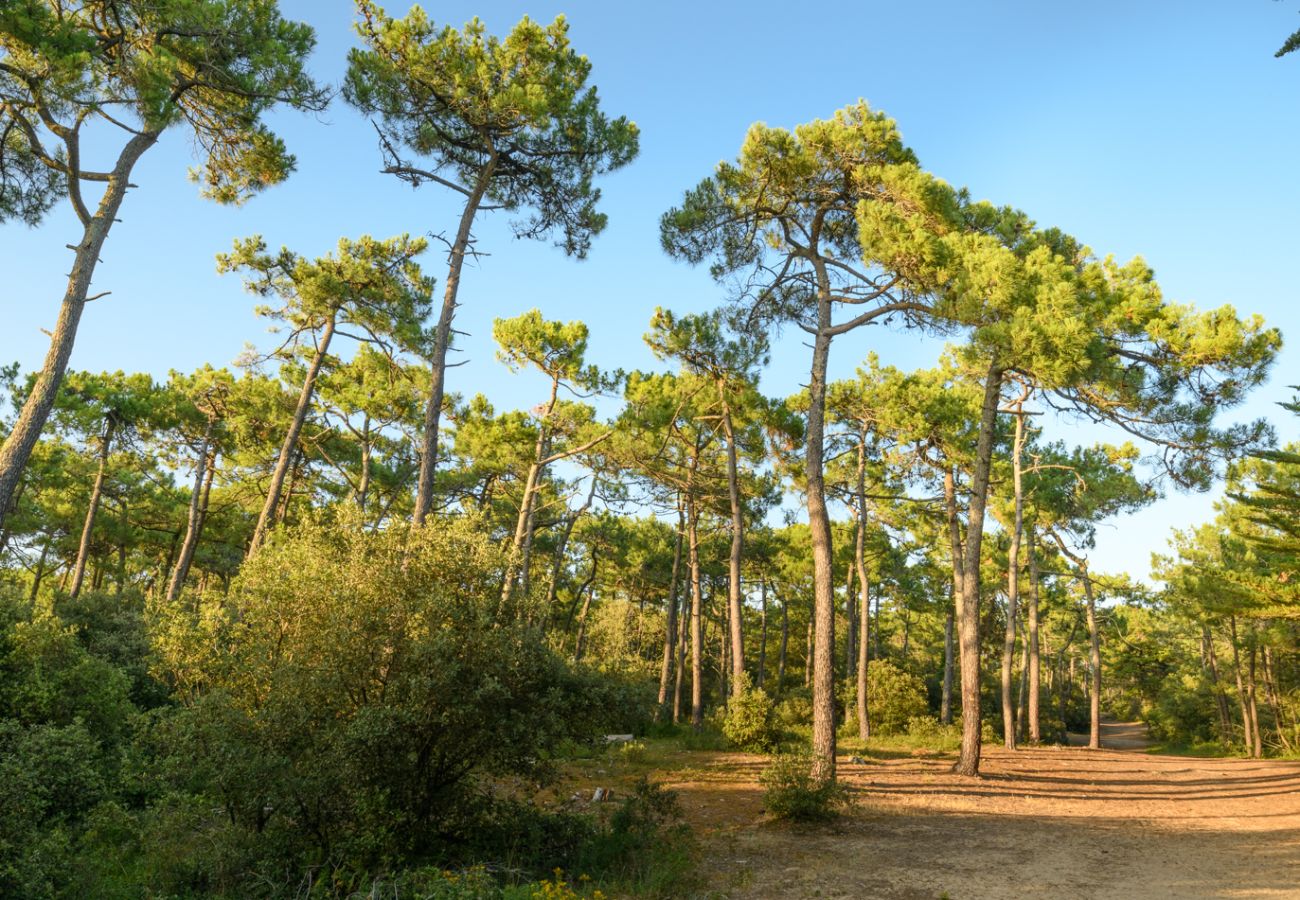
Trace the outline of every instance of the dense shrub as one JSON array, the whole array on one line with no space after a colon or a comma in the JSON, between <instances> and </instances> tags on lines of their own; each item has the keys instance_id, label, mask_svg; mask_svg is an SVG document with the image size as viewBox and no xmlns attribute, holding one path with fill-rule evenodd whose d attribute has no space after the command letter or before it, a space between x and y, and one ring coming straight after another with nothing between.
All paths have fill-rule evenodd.
<instances>
[{"instance_id":1,"label":"dense shrub","mask_svg":"<svg viewBox=\"0 0 1300 900\"><path fill-rule=\"evenodd\" d=\"M816 776L813 771L814 759L811 754L806 752L778 754L760 776L760 782L764 788L764 807L774 818L805 822L826 820L836 817L849 803L849 798L843 786L837 782Z\"/></svg>"},{"instance_id":2,"label":"dense shrub","mask_svg":"<svg viewBox=\"0 0 1300 900\"><path fill-rule=\"evenodd\" d=\"M780 739L780 729L776 726L774 705L770 697L763 689L750 686L747 679L739 695L730 698L721 725L721 730L731 747L750 752L768 752L774 748Z\"/></svg>"},{"instance_id":3,"label":"dense shrub","mask_svg":"<svg viewBox=\"0 0 1300 900\"><path fill-rule=\"evenodd\" d=\"M570 668L523 627L496 620L501 557L474 520L453 520L434 528L369 532L356 527L311 524L283 532L243 567L224 604L190 621L196 636L170 632L160 642L174 678L197 687L183 710L164 720L157 732L158 763L176 789L216 800L225 818L257 837L268 868L310 864L367 869L388 858L441 858L487 815L485 798L491 776L543 777L559 742L590 740L609 726L613 709L626 699L622 687L593 672Z\"/></svg>"},{"instance_id":4,"label":"dense shrub","mask_svg":"<svg viewBox=\"0 0 1300 900\"><path fill-rule=\"evenodd\" d=\"M806 688L797 688L786 693L776 705L775 712L776 721L783 729L792 730L811 727L812 719L812 703L810 690Z\"/></svg>"},{"instance_id":5,"label":"dense shrub","mask_svg":"<svg viewBox=\"0 0 1300 900\"><path fill-rule=\"evenodd\" d=\"M907 672L887 660L873 660L869 666L867 698L872 736L891 736L905 733L912 718L930 715L924 680ZM845 688L843 700L846 711L845 726L856 732L856 684L850 684Z\"/></svg>"}]
</instances>

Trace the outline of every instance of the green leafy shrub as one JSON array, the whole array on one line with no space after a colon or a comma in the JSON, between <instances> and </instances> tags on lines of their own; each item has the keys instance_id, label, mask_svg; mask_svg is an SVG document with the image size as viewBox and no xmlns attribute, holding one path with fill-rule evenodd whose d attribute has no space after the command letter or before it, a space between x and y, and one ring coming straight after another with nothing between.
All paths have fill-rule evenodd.
<instances>
[{"instance_id":1,"label":"green leafy shrub","mask_svg":"<svg viewBox=\"0 0 1300 900\"><path fill-rule=\"evenodd\" d=\"M947 751L960 749L961 733L960 726L956 724L943 725L933 717L926 715L913 717L908 721L906 731L909 737L931 749Z\"/></svg>"},{"instance_id":2,"label":"green leafy shrub","mask_svg":"<svg viewBox=\"0 0 1300 900\"><path fill-rule=\"evenodd\" d=\"M747 679L739 695L731 697L721 724L721 731L732 747L749 752L770 752L780 740L780 729L776 726L774 705L771 698L763 689L750 686Z\"/></svg>"},{"instance_id":3,"label":"green leafy shrub","mask_svg":"<svg viewBox=\"0 0 1300 900\"><path fill-rule=\"evenodd\" d=\"M892 736L906 733L911 719L930 715L924 680L907 672L887 660L873 660L869 666L867 700L872 736ZM844 689L842 699L846 711L845 727L856 733L856 684L849 684Z\"/></svg>"},{"instance_id":4,"label":"green leafy shrub","mask_svg":"<svg viewBox=\"0 0 1300 900\"><path fill-rule=\"evenodd\" d=\"M829 820L837 816L850 803L846 791L838 782L817 777L814 773L814 757L808 752L778 754L760 776L760 782L764 788L764 807L774 818L805 822Z\"/></svg>"},{"instance_id":5,"label":"green leafy shrub","mask_svg":"<svg viewBox=\"0 0 1300 900\"><path fill-rule=\"evenodd\" d=\"M806 688L799 688L791 691L782 697L775 707L775 720L784 730L796 730L810 727L812 720L812 707L811 692Z\"/></svg>"},{"instance_id":6,"label":"green leafy shrub","mask_svg":"<svg viewBox=\"0 0 1300 900\"><path fill-rule=\"evenodd\" d=\"M349 523L287 528L245 564L221 606L203 609L191 622L192 635L169 633L159 646L175 680L198 686L178 713L163 718L154 734L158 768L174 791L215 799L222 816L256 838L264 859L251 867L250 876L322 864L367 870L387 859L441 860L466 843L466 833L491 818L483 788L494 776L545 778L562 741L590 741L608 728L623 694L621 685L592 671L568 666L525 628L497 619L502 556L476 519L448 519L435 528L368 531ZM216 826L200 820L191 825L200 830Z\"/></svg>"}]
</instances>

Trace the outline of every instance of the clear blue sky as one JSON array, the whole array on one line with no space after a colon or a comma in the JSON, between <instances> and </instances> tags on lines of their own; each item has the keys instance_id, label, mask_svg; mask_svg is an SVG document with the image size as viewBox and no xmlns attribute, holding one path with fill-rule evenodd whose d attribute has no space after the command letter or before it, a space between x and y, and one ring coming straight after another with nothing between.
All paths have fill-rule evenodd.
<instances>
[{"instance_id":1,"label":"clear blue sky","mask_svg":"<svg viewBox=\"0 0 1300 900\"><path fill-rule=\"evenodd\" d=\"M593 361L612 368L656 365L639 338L655 305L704 310L722 299L705 272L668 261L658 248L657 218L720 160L734 156L747 126L758 120L785 127L825 115L861 97L894 116L926 168L983 198L1024 208L1042 224L1058 225L1105 254L1146 256L1170 299L1261 313L1288 336L1300 334L1296 297L1300 55L1275 61L1271 53L1300 22L1300 5L1272 0L1107 0L1070 4L1030 0L780 3L500 2L427 4L435 20L459 25L476 14L500 34L525 13L544 21L565 13L575 47L590 57L606 110L633 118L642 129L642 156L603 184L610 223L586 262L574 262L548 246L514 241L500 218L479 227L480 249L492 254L465 275L461 292L464 366L452 373L450 387L465 394L483 391L501 407L535 405L541 387L494 362L489 322L538 306L551 318L581 318L591 326ZM174 133L146 156L104 254L94 289L114 292L88 307L71 364L76 368L144 370L156 373L231 362L246 342L268 343L236 278L217 276L212 258L238 236L255 233L309 255L326 252L342 236L453 231L456 198L431 186L415 192L380 173L373 131L341 101L320 117L278 114L274 122L300 160L292 180L236 210L204 203L184 177L192 148ZM64 209L36 230L5 225L0 360L39 366L71 256L63 247L78 235L70 214ZM1162 550L1169 530L1209 518L1213 496L1175 496L1101 531L1094 566L1146 576L1151 550ZM285 0L285 11L314 25L320 39L312 70L324 81L338 82L352 38L350 1ZM901 366L930 365L935 349L908 336L870 329L835 341L832 374L846 376L870 349ZM1283 440L1297 439L1297 425L1270 404L1289 395L1286 384L1300 382L1295 347L1285 348L1270 385L1253 397L1244 414L1275 417ZM781 335L763 386L772 395L793 392L806 378L807 352L798 333ZM431 250L427 269L441 277L441 257Z\"/></svg>"}]
</instances>

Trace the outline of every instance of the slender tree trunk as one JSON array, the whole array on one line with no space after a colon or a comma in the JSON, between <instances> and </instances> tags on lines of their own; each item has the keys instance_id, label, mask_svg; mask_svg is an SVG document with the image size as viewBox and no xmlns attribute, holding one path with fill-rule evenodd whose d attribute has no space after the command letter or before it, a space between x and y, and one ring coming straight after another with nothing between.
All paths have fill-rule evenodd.
<instances>
[{"instance_id":1,"label":"slender tree trunk","mask_svg":"<svg viewBox=\"0 0 1300 900\"><path fill-rule=\"evenodd\" d=\"M1029 651L1027 639L1021 639L1021 661L1020 676L1017 697L1017 740L1023 743L1027 737L1027 690L1029 666Z\"/></svg>"},{"instance_id":2,"label":"slender tree trunk","mask_svg":"<svg viewBox=\"0 0 1300 900\"><path fill-rule=\"evenodd\" d=\"M1243 679L1242 668L1240 657L1238 634L1234 616L1229 616L1234 672L1243 725L1243 736L1246 755L1253 758L1259 755L1257 749L1253 743L1253 731L1248 698Z\"/></svg>"},{"instance_id":3,"label":"slender tree trunk","mask_svg":"<svg viewBox=\"0 0 1300 900\"><path fill-rule=\"evenodd\" d=\"M778 654L778 690L784 690L786 671L789 631L788 603L782 598L781 607L781 630Z\"/></svg>"},{"instance_id":4,"label":"slender tree trunk","mask_svg":"<svg viewBox=\"0 0 1300 900\"><path fill-rule=\"evenodd\" d=\"M856 639L857 635L856 618L857 595L854 589L856 578L856 566L851 562L846 567L845 585L846 589L844 606L846 623L844 649L845 691L851 691L856 677Z\"/></svg>"},{"instance_id":5,"label":"slender tree trunk","mask_svg":"<svg viewBox=\"0 0 1300 900\"><path fill-rule=\"evenodd\" d=\"M732 696L738 696L745 686L745 661L743 637L743 593L742 570L743 538L743 514L739 486L737 447L730 406L726 401L723 384L719 384L718 391L722 406L722 423L727 443L727 468L728 490L731 518L731 538L729 558L728 599L728 616L730 631L731 690Z\"/></svg>"},{"instance_id":6,"label":"slender tree trunk","mask_svg":"<svg viewBox=\"0 0 1300 900\"><path fill-rule=\"evenodd\" d=\"M1213 636L1208 624L1202 624L1202 638L1208 672L1210 676L1218 710L1221 736L1225 744L1230 744L1232 740L1232 727L1230 710L1226 693L1223 686L1219 671Z\"/></svg>"},{"instance_id":7,"label":"slender tree trunk","mask_svg":"<svg viewBox=\"0 0 1300 900\"><path fill-rule=\"evenodd\" d=\"M432 373L429 398L425 410L421 462L417 485L417 498L413 517L414 525L422 525L432 510L434 479L439 448L439 424L444 398L448 351L451 343L452 329L462 268L471 240L472 225L495 171L497 159L494 153L484 165L466 199L455 239L450 249L448 271L444 285L444 298L435 332L430 362Z\"/></svg>"},{"instance_id":8,"label":"slender tree trunk","mask_svg":"<svg viewBox=\"0 0 1300 900\"><path fill-rule=\"evenodd\" d=\"M673 702L673 724L679 724L682 718L683 689L685 673L685 663L687 643L687 633L690 629L686 625L690 618L690 605L692 601L692 590L682 590L681 594L678 635L676 647L676 659Z\"/></svg>"},{"instance_id":9,"label":"slender tree trunk","mask_svg":"<svg viewBox=\"0 0 1300 900\"><path fill-rule=\"evenodd\" d=\"M823 472L824 456L824 423L828 358L831 339L831 303L826 293L821 290L817 303L818 326L815 334L809 386L805 463L807 506L813 563L814 598L813 625L814 638L812 747L816 778L823 781L835 779L836 771L836 741L834 659L834 595L832 561L832 533L826 504Z\"/></svg>"},{"instance_id":10,"label":"slender tree trunk","mask_svg":"<svg viewBox=\"0 0 1300 900\"><path fill-rule=\"evenodd\" d=\"M1090 726L1089 749L1101 749L1100 726L1101 680L1100 640L1096 611L1095 598L1088 567L1086 561L1080 564L1086 603L1087 624L1089 633L1089 679Z\"/></svg>"},{"instance_id":11,"label":"slender tree trunk","mask_svg":"<svg viewBox=\"0 0 1300 900\"><path fill-rule=\"evenodd\" d=\"M1016 736L1015 709L1012 698L1014 658L1018 617L1019 584L1020 576L1019 555L1023 521L1022 456L1025 434L1023 403L1018 403L1012 451L1013 486L1014 494L1014 516L1008 555L1007 598L1007 619L1005 628L1001 669L1001 695L1004 736L1004 746L1010 750L1016 749Z\"/></svg>"},{"instance_id":12,"label":"slender tree trunk","mask_svg":"<svg viewBox=\"0 0 1300 900\"><path fill-rule=\"evenodd\" d=\"M761 690L764 686L765 676L768 624L767 583L764 576L760 582L760 636L757 675L757 685Z\"/></svg>"},{"instance_id":13,"label":"slender tree trunk","mask_svg":"<svg viewBox=\"0 0 1300 900\"><path fill-rule=\"evenodd\" d=\"M1262 757L1262 744L1257 699L1256 672L1257 648L1253 620L1250 624L1248 665L1247 672L1247 689L1250 707L1254 749L1254 756L1258 758Z\"/></svg>"},{"instance_id":14,"label":"slender tree trunk","mask_svg":"<svg viewBox=\"0 0 1300 900\"><path fill-rule=\"evenodd\" d=\"M698 513L693 495L687 496L688 558L691 582L691 661L692 669L691 726L698 731L703 725L703 633L702 610L703 604L698 546Z\"/></svg>"},{"instance_id":15,"label":"slender tree trunk","mask_svg":"<svg viewBox=\"0 0 1300 900\"><path fill-rule=\"evenodd\" d=\"M663 713L668 699L668 693L674 670L673 662L677 643L677 591L685 528L684 513L679 500L678 507L678 523L666 610L665 636L656 714L656 720Z\"/></svg>"},{"instance_id":16,"label":"slender tree trunk","mask_svg":"<svg viewBox=\"0 0 1300 900\"><path fill-rule=\"evenodd\" d=\"M856 715L860 740L865 741L871 737L871 726L868 700L869 686L870 606L870 587L865 555L867 512L865 473L866 455L866 431L859 432L856 489L856 517L854 561L859 593L857 605L858 628L856 652L856 686L855 699Z\"/></svg>"},{"instance_id":17,"label":"slender tree trunk","mask_svg":"<svg viewBox=\"0 0 1300 900\"><path fill-rule=\"evenodd\" d=\"M940 720L943 725L951 725L952 719L953 655L954 610L950 605L945 617L944 634L944 662L942 686Z\"/></svg>"},{"instance_id":18,"label":"slender tree trunk","mask_svg":"<svg viewBox=\"0 0 1300 900\"><path fill-rule=\"evenodd\" d=\"M103 246L129 187L132 169L138 160L158 139L160 131L149 130L137 134L128 141L119 155L94 214L90 214L80 207L80 182L74 176L69 179L69 193L77 199L77 213L82 220L83 232L80 242L72 248L75 255L46 357L13 427L0 447L0 528L4 525L22 474L53 406L67 367L94 273L101 256ZM75 158L77 137L67 138L71 158Z\"/></svg>"},{"instance_id":19,"label":"slender tree trunk","mask_svg":"<svg viewBox=\"0 0 1300 900\"><path fill-rule=\"evenodd\" d=\"M967 528L962 557L962 578L957 600L956 620L958 625L963 727L961 752L953 771L971 777L978 775L981 749L980 672L980 627L979 606L981 582L980 564L985 512L990 476L996 418L1001 395L1003 369L995 360L990 366L986 377L971 485Z\"/></svg>"},{"instance_id":20,"label":"slender tree trunk","mask_svg":"<svg viewBox=\"0 0 1300 900\"><path fill-rule=\"evenodd\" d=\"M35 571L31 590L29 598L30 603L35 606L43 578L45 574L45 565L52 542L52 537L47 535L46 539L43 543L42 548Z\"/></svg>"},{"instance_id":21,"label":"slender tree trunk","mask_svg":"<svg viewBox=\"0 0 1300 900\"><path fill-rule=\"evenodd\" d=\"M560 577L564 567L565 555L576 524L589 510L594 498L598 483L598 477L593 473L588 495L580 508L569 517L557 546L545 600L542 623L542 634L546 633L555 605Z\"/></svg>"},{"instance_id":22,"label":"slender tree trunk","mask_svg":"<svg viewBox=\"0 0 1300 900\"><path fill-rule=\"evenodd\" d=\"M587 621L594 592L594 582L598 569L598 559L593 552L592 568L591 573L583 587L584 598L578 621L578 629L576 637L574 659L579 662L584 656Z\"/></svg>"},{"instance_id":23,"label":"slender tree trunk","mask_svg":"<svg viewBox=\"0 0 1300 900\"><path fill-rule=\"evenodd\" d=\"M1280 699L1280 693L1277 683L1275 661L1271 649L1266 645L1261 650L1261 659L1264 679L1269 705L1274 718L1275 728L1280 742L1284 750L1290 754L1293 750L1293 743L1287 735L1287 728L1284 718L1284 714Z\"/></svg>"},{"instance_id":24,"label":"slender tree trunk","mask_svg":"<svg viewBox=\"0 0 1300 900\"><path fill-rule=\"evenodd\" d=\"M338 310L334 308L327 318L321 332L316 351L308 368L289 429L285 436L264 504L253 533L248 552L249 559L260 548L270 530L276 523L276 511L280 501L285 481L291 467L301 434L311 407L316 382L329 348L335 329Z\"/></svg>"},{"instance_id":25,"label":"slender tree trunk","mask_svg":"<svg viewBox=\"0 0 1300 900\"><path fill-rule=\"evenodd\" d=\"M1028 661L1027 669L1028 687L1027 716L1027 730L1029 742L1036 744L1041 741L1040 704L1041 667L1039 627L1039 575L1035 550L1035 534L1032 526L1028 532L1027 554L1028 558L1030 591L1027 613L1027 639Z\"/></svg>"},{"instance_id":26,"label":"slender tree trunk","mask_svg":"<svg viewBox=\"0 0 1300 900\"><path fill-rule=\"evenodd\" d=\"M206 491L204 485L206 480L210 486L210 477L214 467L210 466L208 458L212 435L215 425L215 420L211 420L208 425L196 460L194 481L188 510L186 531L179 555L171 574L165 599L169 604L175 602L179 596L192 561L194 552L198 542L201 525L201 511L204 505Z\"/></svg>"},{"instance_id":27,"label":"slender tree trunk","mask_svg":"<svg viewBox=\"0 0 1300 900\"><path fill-rule=\"evenodd\" d=\"M72 572L69 594L72 599L78 597L82 589L92 538L93 529L101 502L112 440L117 426L116 417L110 414L106 419L103 433L100 440L100 448L97 472L90 497L81 535L78 552Z\"/></svg>"},{"instance_id":28,"label":"slender tree trunk","mask_svg":"<svg viewBox=\"0 0 1300 900\"><path fill-rule=\"evenodd\" d=\"M364 417L361 439L361 471L356 496L356 500L359 511L364 514L366 508L372 475L372 444L370 419L368 415Z\"/></svg>"}]
</instances>

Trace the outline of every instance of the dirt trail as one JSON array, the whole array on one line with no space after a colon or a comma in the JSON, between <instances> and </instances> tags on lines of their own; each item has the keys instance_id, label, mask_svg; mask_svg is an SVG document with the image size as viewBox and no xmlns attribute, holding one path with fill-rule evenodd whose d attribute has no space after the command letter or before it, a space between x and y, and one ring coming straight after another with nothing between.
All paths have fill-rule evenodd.
<instances>
[{"instance_id":1,"label":"dirt trail","mask_svg":"<svg viewBox=\"0 0 1300 900\"><path fill-rule=\"evenodd\" d=\"M712 754L704 767L665 775L681 795L687 815L701 833L707 851L704 865L715 897L796 898L819 897L977 900L1056 896L1083 898L1300 898L1300 762L1233 759L1197 759L1140 753L1146 735L1128 723L1110 723L1110 748L1092 752L1082 748L985 749L982 779L965 779L949 773L952 757L901 754L856 765L841 761L841 775L859 800L854 813L827 827L789 827L764 821L757 777L764 759L740 754Z\"/></svg>"}]
</instances>

